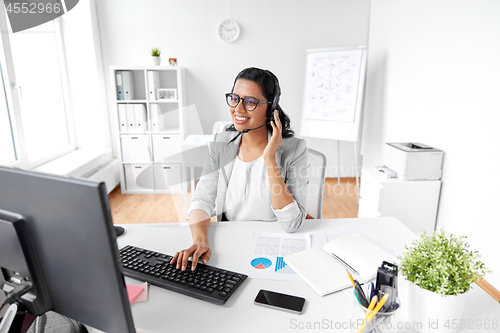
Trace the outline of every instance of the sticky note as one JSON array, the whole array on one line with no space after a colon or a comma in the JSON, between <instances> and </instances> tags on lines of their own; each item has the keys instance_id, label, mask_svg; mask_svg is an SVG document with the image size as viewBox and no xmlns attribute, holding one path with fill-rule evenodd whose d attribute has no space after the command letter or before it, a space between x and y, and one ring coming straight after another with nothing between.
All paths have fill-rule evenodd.
<instances>
[{"instance_id":1,"label":"sticky note","mask_svg":"<svg viewBox=\"0 0 500 333\"><path fill-rule=\"evenodd\" d=\"M145 282L139 286L142 287L144 291L141 293L140 294L133 302L134 303L144 302L148 300L148 284L149 283Z\"/></svg>"},{"instance_id":2,"label":"sticky note","mask_svg":"<svg viewBox=\"0 0 500 333\"><path fill-rule=\"evenodd\" d=\"M132 303L143 293L144 289L144 287L142 286L130 285L126 284L127 293L128 293L129 302Z\"/></svg>"}]
</instances>

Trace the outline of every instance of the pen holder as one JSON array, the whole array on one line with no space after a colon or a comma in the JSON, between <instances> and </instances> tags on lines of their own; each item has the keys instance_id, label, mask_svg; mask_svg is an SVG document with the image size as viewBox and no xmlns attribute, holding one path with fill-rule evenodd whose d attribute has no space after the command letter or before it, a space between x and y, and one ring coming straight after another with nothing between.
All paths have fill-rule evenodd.
<instances>
[{"instance_id":1,"label":"pen holder","mask_svg":"<svg viewBox=\"0 0 500 333\"><path fill-rule=\"evenodd\" d=\"M377 312L371 311L361 305L354 296L353 306L350 325L352 333L393 333L397 332L399 315L401 306L399 298L396 299L397 308L389 310L386 312Z\"/></svg>"}]
</instances>

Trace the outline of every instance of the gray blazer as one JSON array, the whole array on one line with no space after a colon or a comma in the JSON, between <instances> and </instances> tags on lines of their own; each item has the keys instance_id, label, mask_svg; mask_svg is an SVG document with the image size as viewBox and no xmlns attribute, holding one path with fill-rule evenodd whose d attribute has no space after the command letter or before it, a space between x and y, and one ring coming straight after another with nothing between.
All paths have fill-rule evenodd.
<instances>
[{"instance_id":1,"label":"gray blazer","mask_svg":"<svg viewBox=\"0 0 500 333\"><path fill-rule=\"evenodd\" d=\"M215 135L213 142L209 144L209 148L202 175L195 192L192 198L188 214L195 209L203 209L209 216L213 216L214 207L216 206L217 221L221 221L229 181L241 139L241 134L235 139L239 132L235 131L226 131ZM296 219L280 223L286 232L294 232L299 228L306 216L307 163L307 145L305 140L294 137L283 138L281 143L276 153L276 161L288 189L294 198L298 205L300 212ZM215 199L217 199L217 205L215 205Z\"/></svg>"}]
</instances>

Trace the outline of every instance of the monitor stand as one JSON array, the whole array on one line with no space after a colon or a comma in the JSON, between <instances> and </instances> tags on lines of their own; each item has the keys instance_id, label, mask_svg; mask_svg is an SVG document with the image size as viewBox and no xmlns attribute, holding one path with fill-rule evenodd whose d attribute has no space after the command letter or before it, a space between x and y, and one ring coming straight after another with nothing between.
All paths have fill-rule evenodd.
<instances>
[{"instance_id":1,"label":"monitor stand","mask_svg":"<svg viewBox=\"0 0 500 333\"><path fill-rule=\"evenodd\" d=\"M27 312L22 304L16 302L9 307L0 323L0 333L15 333L32 332L36 333L40 332L49 333L89 333L85 326L69 318L54 312L50 311L40 316L36 317Z\"/></svg>"},{"instance_id":2,"label":"monitor stand","mask_svg":"<svg viewBox=\"0 0 500 333\"><path fill-rule=\"evenodd\" d=\"M115 238L119 237L121 235L125 232L125 228L124 228L120 226L114 226L115 236Z\"/></svg>"},{"instance_id":3,"label":"monitor stand","mask_svg":"<svg viewBox=\"0 0 500 333\"><path fill-rule=\"evenodd\" d=\"M35 322L33 324L27 332L28 333L37 333L41 332L48 333L88 333L87 328L83 325L67 317L66 317L54 312L50 311L45 314L36 318Z\"/></svg>"}]
</instances>

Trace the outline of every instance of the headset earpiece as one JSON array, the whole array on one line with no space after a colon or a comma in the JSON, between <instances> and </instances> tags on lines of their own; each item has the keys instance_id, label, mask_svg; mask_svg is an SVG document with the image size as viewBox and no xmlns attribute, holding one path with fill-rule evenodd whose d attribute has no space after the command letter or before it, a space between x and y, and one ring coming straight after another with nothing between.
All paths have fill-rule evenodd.
<instances>
[{"instance_id":1,"label":"headset earpiece","mask_svg":"<svg viewBox=\"0 0 500 333\"><path fill-rule=\"evenodd\" d=\"M279 84L275 76L269 71L266 72L271 76L275 86L275 92L274 96L269 113L268 118L269 120L273 120L273 114L278 105L281 93L280 89ZM280 112L279 109L278 112Z\"/></svg>"}]
</instances>

